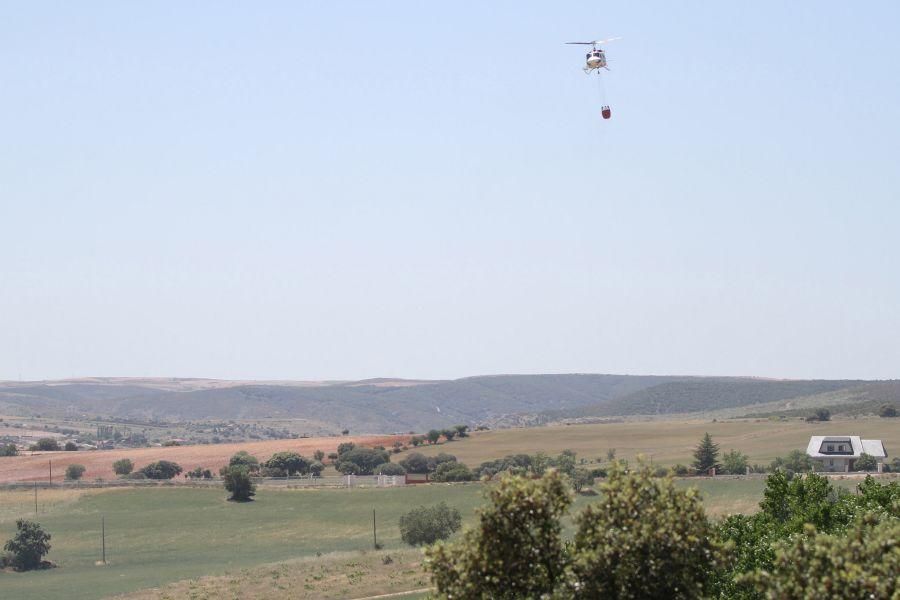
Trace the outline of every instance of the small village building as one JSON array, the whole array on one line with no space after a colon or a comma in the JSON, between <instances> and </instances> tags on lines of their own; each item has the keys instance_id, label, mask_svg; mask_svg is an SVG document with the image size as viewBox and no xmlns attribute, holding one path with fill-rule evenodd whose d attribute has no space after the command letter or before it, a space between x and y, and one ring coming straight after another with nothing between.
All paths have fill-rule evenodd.
<instances>
[{"instance_id":1,"label":"small village building","mask_svg":"<svg viewBox=\"0 0 900 600\"><path fill-rule=\"evenodd\" d=\"M834 472L848 472L854 470L855 463L863 453L876 459L878 473L882 472L884 462L887 457L887 452L881 440L864 440L857 436L835 435L837 436L811 436L806 453L814 461L817 471Z\"/></svg>"}]
</instances>

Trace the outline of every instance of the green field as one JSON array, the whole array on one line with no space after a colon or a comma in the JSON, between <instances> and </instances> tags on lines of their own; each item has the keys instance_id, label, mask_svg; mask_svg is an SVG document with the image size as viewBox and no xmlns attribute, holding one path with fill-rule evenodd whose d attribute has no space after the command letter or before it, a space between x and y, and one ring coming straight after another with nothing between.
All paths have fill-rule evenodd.
<instances>
[{"instance_id":1,"label":"green field","mask_svg":"<svg viewBox=\"0 0 900 600\"><path fill-rule=\"evenodd\" d=\"M399 539L398 516L413 506L444 501L462 511L466 523L474 519L474 508L481 503L482 484L431 485L400 488L338 490L259 490L256 501L243 504L226 501L222 489L174 488L92 491L39 491L40 522L53 536L50 557L60 568L28 573L0 573L0 584L5 596L24 600L63 596L72 600L96 598L162 585L174 581L234 573L244 569L296 559L326 561L332 556L340 557L372 549L372 510L376 508L378 539L387 552L407 552ZM763 479L682 480L679 485L697 485L703 493L708 511L713 515L754 510L762 494ZM15 491L0 495L0 540L11 536L16 517L34 518L32 493ZM100 556L100 515L106 516L108 566L96 566ZM597 498L578 496L575 509Z\"/></svg>"}]
</instances>

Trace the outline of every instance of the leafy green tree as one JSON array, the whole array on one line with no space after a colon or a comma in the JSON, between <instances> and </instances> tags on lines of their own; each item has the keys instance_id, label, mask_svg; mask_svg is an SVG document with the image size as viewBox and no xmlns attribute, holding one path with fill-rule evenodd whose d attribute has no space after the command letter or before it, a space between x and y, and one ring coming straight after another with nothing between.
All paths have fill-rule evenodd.
<instances>
[{"instance_id":1,"label":"leafy green tree","mask_svg":"<svg viewBox=\"0 0 900 600\"><path fill-rule=\"evenodd\" d=\"M458 432L454 429L444 429L441 433L446 439L449 442L453 440L456 436Z\"/></svg>"},{"instance_id":2,"label":"leafy green tree","mask_svg":"<svg viewBox=\"0 0 900 600\"><path fill-rule=\"evenodd\" d=\"M77 451L78 447L76 443L72 441L67 441L64 446L64 450L67 451Z\"/></svg>"},{"instance_id":3,"label":"leafy green tree","mask_svg":"<svg viewBox=\"0 0 900 600\"><path fill-rule=\"evenodd\" d=\"M794 449L785 457L777 457L770 466L771 471L780 470L786 471L788 474L801 473L805 473L811 471L813 467L812 460L804 451Z\"/></svg>"},{"instance_id":4,"label":"leafy green tree","mask_svg":"<svg viewBox=\"0 0 900 600\"><path fill-rule=\"evenodd\" d=\"M344 474L369 475L373 474L376 467L384 463L390 462L390 454L384 450L380 450L363 448L355 448L340 455L335 466L338 471Z\"/></svg>"},{"instance_id":5,"label":"leafy green tree","mask_svg":"<svg viewBox=\"0 0 900 600\"><path fill-rule=\"evenodd\" d=\"M124 458L118 460L113 463L113 469L116 474L121 476L130 474L134 470L134 465L130 458Z\"/></svg>"},{"instance_id":6,"label":"leafy green tree","mask_svg":"<svg viewBox=\"0 0 900 600\"><path fill-rule=\"evenodd\" d=\"M435 429L431 429L426 435L427 440L430 444L434 444L438 442L441 436L441 431Z\"/></svg>"},{"instance_id":7,"label":"leafy green tree","mask_svg":"<svg viewBox=\"0 0 900 600\"><path fill-rule=\"evenodd\" d=\"M50 543L51 535L45 532L38 523L19 518L16 522L16 535L5 543L4 550L11 553L13 566L22 571L34 569L40 567L44 556L48 553L51 547Z\"/></svg>"},{"instance_id":8,"label":"leafy green tree","mask_svg":"<svg viewBox=\"0 0 900 600\"><path fill-rule=\"evenodd\" d=\"M399 524L402 540L406 543L413 546L432 544L440 540L444 540L448 538L461 527L461 515L457 509L448 507L446 503L442 502L432 507L421 506L408 512L400 517Z\"/></svg>"},{"instance_id":9,"label":"leafy green tree","mask_svg":"<svg viewBox=\"0 0 900 600\"><path fill-rule=\"evenodd\" d=\"M298 453L286 451L273 454L273 455L264 465L267 469L278 470L289 476L296 474L305 474L309 472L310 461L309 461Z\"/></svg>"},{"instance_id":10,"label":"leafy green tree","mask_svg":"<svg viewBox=\"0 0 900 600\"><path fill-rule=\"evenodd\" d=\"M310 474L316 477L320 476L325 467L325 465L321 462L317 460L310 463L309 470Z\"/></svg>"},{"instance_id":11,"label":"leafy green tree","mask_svg":"<svg viewBox=\"0 0 900 600\"><path fill-rule=\"evenodd\" d=\"M873 471L877 470L877 460L872 456L866 453L862 453L858 459L854 463L854 470L859 471Z\"/></svg>"},{"instance_id":12,"label":"leafy green tree","mask_svg":"<svg viewBox=\"0 0 900 600\"><path fill-rule=\"evenodd\" d=\"M579 468L574 471L570 477L573 488L577 494L586 488L589 488L594 485L594 475L590 470Z\"/></svg>"},{"instance_id":13,"label":"leafy green tree","mask_svg":"<svg viewBox=\"0 0 900 600\"><path fill-rule=\"evenodd\" d=\"M427 473L430 471L428 458L422 454L417 452L411 452L399 463L408 473L421 474Z\"/></svg>"},{"instance_id":14,"label":"leafy green tree","mask_svg":"<svg viewBox=\"0 0 900 600\"><path fill-rule=\"evenodd\" d=\"M346 442L338 445L337 452L338 456L355 449L356 448L356 444L352 442Z\"/></svg>"},{"instance_id":15,"label":"leafy green tree","mask_svg":"<svg viewBox=\"0 0 900 600\"><path fill-rule=\"evenodd\" d=\"M474 475L466 465L454 461L441 463L436 467L432 479L437 482L459 482L470 481L474 479Z\"/></svg>"},{"instance_id":16,"label":"leafy green tree","mask_svg":"<svg viewBox=\"0 0 900 600\"><path fill-rule=\"evenodd\" d=\"M811 524L823 531L834 527L839 516L837 504L841 494L831 484L827 478L811 473L804 476L791 477L783 471L779 470L767 477L764 497L760 504L762 514L772 523L788 533L801 533L806 524Z\"/></svg>"},{"instance_id":17,"label":"leafy green tree","mask_svg":"<svg viewBox=\"0 0 900 600\"><path fill-rule=\"evenodd\" d=\"M258 472L260 467L258 459L246 451L239 451L230 458L228 466L245 466L251 474Z\"/></svg>"},{"instance_id":18,"label":"leafy green tree","mask_svg":"<svg viewBox=\"0 0 900 600\"><path fill-rule=\"evenodd\" d=\"M18 449L16 445L12 443L6 444L0 444L0 457L18 456Z\"/></svg>"},{"instance_id":19,"label":"leafy green tree","mask_svg":"<svg viewBox=\"0 0 900 600\"><path fill-rule=\"evenodd\" d=\"M843 535L819 534L813 525L806 525L803 535L795 536L777 545L772 569L758 570L740 578L753 586L763 598L774 600L832 600L882 598L900 598L900 520L894 519L886 520L872 513L861 518Z\"/></svg>"},{"instance_id":20,"label":"leafy green tree","mask_svg":"<svg viewBox=\"0 0 900 600\"><path fill-rule=\"evenodd\" d=\"M406 475L406 470L400 464L394 463L384 463L375 467L374 473L378 475L399 476Z\"/></svg>"},{"instance_id":21,"label":"leafy green tree","mask_svg":"<svg viewBox=\"0 0 900 600\"><path fill-rule=\"evenodd\" d=\"M314 451L313 456L313 460L321 462L325 459L325 455L324 451L318 449Z\"/></svg>"},{"instance_id":22,"label":"leafy green tree","mask_svg":"<svg viewBox=\"0 0 900 600\"><path fill-rule=\"evenodd\" d=\"M714 443L708 431L704 436L694 452L694 456L693 469L699 474L706 474L710 469L714 468L718 471L721 467L718 463L719 448L718 444Z\"/></svg>"},{"instance_id":23,"label":"leafy green tree","mask_svg":"<svg viewBox=\"0 0 900 600\"><path fill-rule=\"evenodd\" d=\"M222 475L225 489L231 493L230 500L245 502L251 500L255 493L256 487L252 480L249 469L246 465L225 466L222 471Z\"/></svg>"},{"instance_id":24,"label":"leafy green tree","mask_svg":"<svg viewBox=\"0 0 900 600\"><path fill-rule=\"evenodd\" d=\"M590 505L575 519L578 528L574 540L572 572L575 580L569 584L579 598L703 598L708 592L711 572L719 560L720 552L714 541L714 531L705 514L699 495L695 489L677 490L671 478L656 478L648 465L643 464L631 473L615 466L610 472L608 481L601 485L604 502Z\"/></svg>"},{"instance_id":25,"label":"leafy green tree","mask_svg":"<svg viewBox=\"0 0 900 600\"><path fill-rule=\"evenodd\" d=\"M75 481L81 479L86 469L84 465L78 464L71 464L66 467L65 473L65 480Z\"/></svg>"},{"instance_id":26,"label":"leafy green tree","mask_svg":"<svg viewBox=\"0 0 900 600\"><path fill-rule=\"evenodd\" d=\"M458 437L463 438L470 436L468 432L469 428L468 425L461 424L455 426L454 429L456 430Z\"/></svg>"},{"instance_id":27,"label":"leafy green tree","mask_svg":"<svg viewBox=\"0 0 900 600\"><path fill-rule=\"evenodd\" d=\"M176 463L164 460L160 460L149 464L140 470L147 479L166 480L173 478L182 472L182 467Z\"/></svg>"},{"instance_id":28,"label":"leafy green tree","mask_svg":"<svg viewBox=\"0 0 900 600\"><path fill-rule=\"evenodd\" d=\"M410 444L415 447L417 447L423 443L423 439L422 436L412 436L410 439Z\"/></svg>"},{"instance_id":29,"label":"leafy green tree","mask_svg":"<svg viewBox=\"0 0 900 600\"><path fill-rule=\"evenodd\" d=\"M32 450L43 451L56 451L60 450L59 444L56 439L52 438L40 438L31 448Z\"/></svg>"},{"instance_id":30,"label":"leafy green tree","mask_svg":"<svg viewBox=\"0 0 900 600\"><path fill-rule=\"evenodd\" d=\"M731 450L724 454L722 461L723 470L727 473L735 475L742 475L746 473L749 457L745 454L737 450Z\"/></svg>"},{"instance_id":31,"label":"leafy green tree","mask_svg":"<svg viewBox=\"0 0 900 600\"><path fill-rule=\"evenodd\" d=\"M538 480L509 475L502 477L499 483L488 488L488 504L479 510L479 519L476 527L467 531L457 543L439 543L426 549L426 566L441 598L489 598L498 600L549 597L559 586L565 574L565 545L561 533L561 518L572 502L570 487L559 473L551 471Z\"/></svg>"}]
</instances>

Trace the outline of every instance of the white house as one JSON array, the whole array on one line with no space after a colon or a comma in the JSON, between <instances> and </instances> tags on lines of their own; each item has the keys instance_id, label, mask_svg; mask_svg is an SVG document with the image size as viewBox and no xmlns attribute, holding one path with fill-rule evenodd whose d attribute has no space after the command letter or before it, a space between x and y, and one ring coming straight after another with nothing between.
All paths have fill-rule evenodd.
<instances>
[{"instance_id":1,"label":"white house","mask_svg":"<svg viewBox=\"0 0 900 600\"><path fill-rule=\"evenodd\" d=\"M881 440L864 440L857 436L811 436L806 453L816 462L817 470L833 472L848 472L853 470L855 461L864 453L874 457L877 463L877 471L881 473L887 453Z\"/></svg>"}]
</instances>

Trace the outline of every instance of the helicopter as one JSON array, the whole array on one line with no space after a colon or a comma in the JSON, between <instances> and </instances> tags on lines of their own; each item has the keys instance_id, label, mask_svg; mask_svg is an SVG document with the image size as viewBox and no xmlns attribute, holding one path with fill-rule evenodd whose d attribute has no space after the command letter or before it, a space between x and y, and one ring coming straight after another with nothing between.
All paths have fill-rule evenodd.
<instances>
[{"instance_id":1,"label":"helicopter","mask_svg":"<svg viewBox=\"0 0 900 600\"><path fill-rule=\"evenodd\" d=\"M603 40L597 40L586 42L568 42L565 44L574 45L588 45L592 48L586 53L584 71L587 74L595 73L600 74L600 69L609 70L605 53L603 49L598 47L615 40L621 39L621 37L615 37ZM611 110L609 106L604 104L601 110L602 117L608 120L611 116Z\"/></svg>"}]
</instances>

